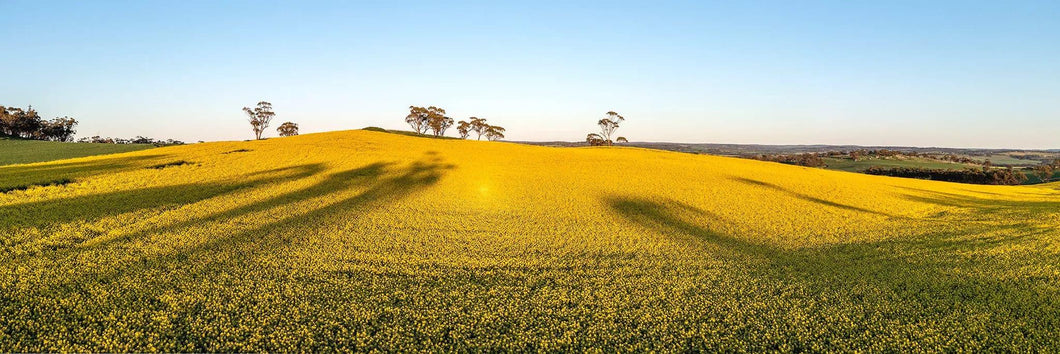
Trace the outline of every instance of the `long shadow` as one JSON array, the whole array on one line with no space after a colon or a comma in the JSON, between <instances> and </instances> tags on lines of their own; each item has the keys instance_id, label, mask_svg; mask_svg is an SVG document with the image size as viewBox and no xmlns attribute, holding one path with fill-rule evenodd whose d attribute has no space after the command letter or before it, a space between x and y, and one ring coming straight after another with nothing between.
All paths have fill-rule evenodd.
<instances>
[{"instance_id":1,"label":"long shadow","mask_svg":"<svg viewBox=\"0 0 1060 354\"><path fill-rule=\"evenodd\" d=\"M913 235L908 239L846 244L812 248L790 249L755 243L702 226L702 221L717 217L679 202L626 197L609 197L603 201L629 222L684 243L699 243L708 255L716 247L766 261L765 265L755 270L755 274L782 282L802 285L812 293L829 294L847 294L850 298L862 299L868 289L877 301L860 304L877 307L879 311L911 321L949 316L962 313L976 313L989 316L988 326L1003 328L1011 321L1024 321L1029 329L1045 329L1047 333L1060 327L1060 292L1040 278L1004 278L970 274L988 274L999 265L987 260L960 256L968 252L987 249L1047 235L1056 230L1009 225L987 227L975 225L954 234L933 234ZM1026 266L1040 266L1049 257L1043 254L1039 259L1019 259ZM902 299L909 302L901 307L881 299ZM1007 263L1000 265L1010 269L1019 268L1018 264ZM1020 335L1041 336L1042 331ZM984 239L981 235L1002 235Z\"/></svg>"},{"instance_id":2,"label":"long shadow","mask_svg":"<svg viewBox=\"0 0 1060 354\"><path fill-rule=\"evenodd\" d=\"M984 198L966 195L910 188L905 188L915 193L907 194L903 197L909 200L942 206L966 209L982 215L1001 214L1018 214L1039 215L1043 213L1060 213L1060 195L1055 201L1041 200L1018 200L994 198Z\"/></svg>"},{"instance_id":3,"label":"long shadow","mask_svg":"<svg viewBox=\"0 0 1060 354\"><path fill-rule=\"evenodd\" d=\"M47 163L39 165L25 166L0 166L0 189L7 187L37 183L43 181L65 178L78 179L102 173L112 173L146 166L165 159L167 155L156 154L154 155L144 155L98 159L88 161Z\"/></svg>"},{"instance_id":4,"label":"long shadow","mask_svg":"<svg viewBox=\"0 0 1060 354\"><path fill-rule=\"evenodd\" d=\"M289 245L289 240L275 236L291 229L303 230L298 235L311 235L314 230L325 226L329 222L362 214L374 208L386 205L436 183L442 176L443 171L453 166L441 163L421 161L401 170L387 171L390 164L378 163L333 174L311 187L287 193L227 212L185 222L158 231L175 232L208 225L213 222L339 193L357 187L366 188L363 192L342 198L332 203L302 214L285 216L266 221L246 231L230 234L219 232L201 243L172 253L142 258L135 262L120 262L125 265L112 268L99 265L97 271L86 271L80 276L55 284L60 289L86 281L110 281L116 278L133 277L139 272L146 272L160 265L194 266L202 271L211 268L201 262L194 262L198 258L210 258L225 254L230 250L248 246L262 252L267 252ZM136 238L121 237L89 247L123 250ZM239 251L229 254L234 258L250 257L254 252ZM76 252L84 249L69 249L68 256L76 256ZM139 237L149 236L141 233Z\"/></svg>"},{"instance_id":5,"label":"long shadow","mask_svg":"<svg viewBox=\"0 0 1060 354\"><path fill-rule=\"evenodd\" d=\"M319 173L325 168L320 163L267 170L251 174L237 182L196 183L122 191L10 205L0 208L0 219L5 221L0 230L15 230L29 227L40 228L77 221L88 222L112 215L117 215L144 209L155 208L175 207L230 193L241 189L261 186L266 184L303 178Z\"/></svg>"},{"instance_id":6,"label":"long shadow","mask_svg":"<svg viewBox=\"0 0 1060 354\"><path fill-rule=\"evenodd\" d=\"M98 246L99 252L68 252L62 259L44 255L46 264L55 264L56 269L43 270L56 276L45 277L28 292L18 295L0 294L0 326L24 343L21 347L34 347L41 330L27 319L52 323L100 323L84 329L90 331L100 330L106 326L99 322L98 313L133 314L160 310L159 295L171 291L182 291L207 284L213 276L224 273L224 279L241 279L262 269L254 262L261 257L282 257L284 247L297 247L297 238L332 237L318 232L386 206L435 184L442 178L444 171L454 167L434 159L413 163L401 169L389 163L378 163L332 174L310 187L285 193L253 204L159 230L183 234L208 228L211 223L322 197L335 196L334 200L303 213L277 216L245 230L229 233L221 230L209 235L188 235L202 242L154 254L140 252L131 238L115 239ZM177 309L172 320L175 326L164 335L179 338L179 345L170 350L209 351L202 344L212 342L201 333L190 328L203 317L203 303ZM81 298L100 287L110 289L104 300L70 308L33 300L44 298L64 298L76 293ZM86 348L98 347L91 339L69 338L73 342ZM282 265L269 262L277 270L284 270ZM90 267L77 265L90 262Z\"/></svg>"},{"instance_id":7,"label":"long shadow","mask_svg":"<svg viewBox=\"0 0 1060 354\"><path fill-rule=\"evenodd\" d=\"M628 220L642 226L657 230L663 230L683 243L696 243L704 241L746 254L760 256L773 251L769 247L743 241L706 228L681 216L680 212L690 213L701 219L706 218L716 222L723 221L718 215L681 203L672 201L665 205L644 199L612 197L606 200L610 207Z\"/></svg>"},{"instance_id":8,"label":"long shadow","mask_svg":"<svg viewBox=\"0 0 1060 354\"><path fill-rule=\"evenodd\" d=\"M368 181L378 178L385 173L385 169L393 164L378 162L364 167L348 170L330 175L320 182L309 187L280 194L255 203L248 204L200 218L194 218L170 225L164 225L146 229L136 233L124 235L104 242L96 243L93 247L101 247L118 242L124 242L146 237L164 231L184 229L239 217L245 215L270 209L277 206L295 203L359 185ZM289 178L292 180L308 176L308 174ZM310 174L317 174L318 170Z\"/></svg>"},{"instance_id":9,"label":"long shadow","mask_svg":"<svg viewBox=\"0 0 1060 354\"><path fill-rule=\"evenodd\" d=\"M790 195L799 199L812 202L826 206L859 212L894 218L902 218L902 217L891 214L840 203L819 198L789 190L777 185L765 182L742 177L731 177L732 180L750 185L764 187L776 191Z\"/></svg>"}]
</instances>

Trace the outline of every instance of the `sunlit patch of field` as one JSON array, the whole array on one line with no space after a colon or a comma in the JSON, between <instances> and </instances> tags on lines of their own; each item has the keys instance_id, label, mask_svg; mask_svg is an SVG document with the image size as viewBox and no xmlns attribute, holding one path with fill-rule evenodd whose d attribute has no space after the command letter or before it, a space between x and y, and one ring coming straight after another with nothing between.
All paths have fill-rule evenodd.
<instances>
[{"instance_id":1,"label":"sunlit patch of field","mask_svg":"<svg viewBox=\"0 0 1060 354\"><path fill-rule=\"evenodd\" d=\"M419 138L367 131L347 131L250 142L207 143L37 164L0 167L0 186L32 186L0 194L0 351L273 351L346 349L425 350L762 350L1054 350L1060 347L1060 193L1056 184L1028 187L978 186L862 175L747 160L626 148L550 148L503 143ZM63 178L71 182L59 185L31 185Z\"/></svg>"}]
</instances>

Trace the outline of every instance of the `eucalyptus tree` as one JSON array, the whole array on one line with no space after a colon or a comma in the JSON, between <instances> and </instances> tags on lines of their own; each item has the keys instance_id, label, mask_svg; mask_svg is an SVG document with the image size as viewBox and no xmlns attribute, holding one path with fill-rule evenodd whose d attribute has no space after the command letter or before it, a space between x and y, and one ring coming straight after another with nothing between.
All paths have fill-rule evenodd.
<instances>
[{"instance_id":1,"label":"eucalyptus tree","mask_svg":"<svg viewBox=\"0 0 1060 354\"><path fill-rule=\"evenodd\" d=\"M9 113L8 112L8 108L0 105L0 135L13 135L13 128L15 120L15 116Z\"/></svg>"},{"instance_id":2,"label":"eucalyptus tree","mask_svg":"<svg viewBox=\"0 0 1060 354\"><path fill-rule=\"evenodd\" d=\"M75 128L78 123L76 119L65 116L60 118L55 118L49 121L41 121L40 128L38 134L38 139L54 141L67 142L73 141L73 137L76 132Z\"/></svg>"},{"instance_id":3,"label":"eucalyptus tree","mask_svg":"<svg viewBox=\"0 0 1060 354\"><path fill-rule=\"evenodd\" d=\"M4 107L0 106L3 110L3 114L0 114L0 134L30 139L43 139L41 130L46 126L45 121L41 119L37 111L31 106L25 109L14 107Z\"/></svg>"},{"instance_id":4,"label":"eucalyptus tree","mask_svg":"<svg viewBox=\"0 0 1060 354\"><path fill-rule=\"evenodd\" d=\"M612 139L616 130L619 128L619 124L625 120L625 118L619 114L613 111L606 112L605 118L599 120L597 125L601 128L600 133L592 133L588 134L586 140L589 144L594 146L603 145L611 146L616 142L629 142L625 137L619 137Z\"/></svg>"},{"instance_id":5,"label":"eucalyptus tree","mask_svg":"<svg viewBox=\"0 0 1060 354\"><path fill-rule=\"evenodd\" d=\"M439 137L444 136L446 130L454 124L453 118L448 117L443 114L438 114L432 115L428 123L428 125L434 136Z\"/></svg>"},{"instance_id":6,"label":"eucalyptus tree","mask_svg":"<svg viewBox=\"0 0 1060 354\"><path fill-rule=\"evenodd\" d=\"M282 124L277 128L278 135L282 137L295 136L299 134L299 128L298 124L291 122L286 122Z\"/></svg>"},{"instance_id":7,"label":"eucalyptus tree","mask_svg":"<svg viewBox=\"0 0 1060 354\"><path fill-rule=\"evenodd\" d=\"M275 116L271 103L264 101L260 101L254 109L243 107L243 111L248 115L248 119L255 135L255 140L260 140L263 132L267 129L271 121Z\"/></svg>"},{"instance_id":8,"label":"eucalyptus tree","mask_svg":"<svg viewBox=\"0 0 1060 354\"><path fill-rule=\"evenodd\" d=\"M468 122L462 120L457 123L457 130L459 134L461 139L467 139L471 131L472 125Z\"/></svg>"},{"instance_id":9,"label":"eucalyptus tree","mask_svg":"<svg viewBox=\"0 0 1060 354\"><path fill-rule=\"evenodd\" d=\"M425 134L429 131L433 130L436 136L444 135L444 131L450 127L453 123L451 118L445 116L446 112L443 108L432 106L427 107L409 106L410 112L406 117L405 120L417 134Z\"/></svg>"},{"instance_id":10,"label":"eucalyptus tree","mask_svg":"<svg viewBox=\"0 0 1060 354\"><path fill-rule=\"evenodd\" d=\"M598 146L605 145L605 143L603 139L599 134L593 133L588 133L586 139L586 143L590 145L591 146Z\"/></svg>"},{"instance_id":11,"label":"eucalyptus tree","mask_svg":"<svg viewBox=\"0 0 1060 354\"><path fill-rule=\"evenodd\" d=\"M414 106L409 106L410 112L406 117L405 120L416 133L423 134L425 133L428 127L429 114L427 108Z\"/></svg>"},{"instance_id":12,"label":"eucalyptus tree","mask_svg":"<svg viewBox=\"0 0 1060 354\"><path fill-rule=\"evenodd\" d=\"M494 141L505 138L504 132L507 131L503 127L492 125L488 125L485 130L485 135L489 141Z\"/></svg>"},{"instance_id":13,"label":"eucalyptus tree","mask_svg":"<svg viewBox=\"0 0 1060 354\"><path fill-rule=\"evenodd\" d=\"M481 138L487 131L490 125L486 123L486 119L484 118L470 117L471 132L472 130L477 134L477 140L481 140Z\"/></svg>"}]
</instances>

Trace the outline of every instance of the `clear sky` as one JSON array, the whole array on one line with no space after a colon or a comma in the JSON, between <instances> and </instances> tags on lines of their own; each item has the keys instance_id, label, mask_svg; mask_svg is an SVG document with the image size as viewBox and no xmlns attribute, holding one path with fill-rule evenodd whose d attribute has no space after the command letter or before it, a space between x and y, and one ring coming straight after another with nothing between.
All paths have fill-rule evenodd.
<instances>
[{"instance_id":1,"label":"clear sky","mask_svg":"<svg viewBox=\"0 0 1060 354\"><path fill-rule=\"evenodd\" d=\"M667 2L495 1L467 2L140 1L0 1L0 39L6 49L0 59L0 106L35 106L46 118L69 115L81 121L78 136L147 136L191 141L248 139L253 135L240 109L263 99L274 103L278 123L288 120L300 123L303 133L367 127L403 128L408 105L434 105L446 108L453 118L482 117L508 128L510 140L582 140L608 109L618 111L629 119L618 131L634 141L716 142L723 143L897 145L969 147L1060 148L1060 1L716 1Z\"/></svg>"}]
</instances>

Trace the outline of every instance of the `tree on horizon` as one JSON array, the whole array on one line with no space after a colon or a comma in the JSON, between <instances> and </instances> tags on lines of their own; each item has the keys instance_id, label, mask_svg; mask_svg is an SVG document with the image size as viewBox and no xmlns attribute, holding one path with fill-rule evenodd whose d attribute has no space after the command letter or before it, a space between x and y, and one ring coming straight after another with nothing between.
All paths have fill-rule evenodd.
<instances>
[{"instance_id":1,"label":"tree on horizon","mask_svg":"<svg viewBox=\"0 0 1060 354\"><path fill-rule=\"evenodd\" d=\"M626 119L615 111L610 111L606 113L606 117L598 121L598 126L601 128L600 133L590 133L587 135L586 142L593 146L600 146L604 145L609 146L613 146L615 142L628 142L627 138L620 136L612 140L615 131L619 128L619 124Z\"/></svg>"},{"instance_id":2,"label":"tree on horizon","mask_svg":"<svg viewBox=\"0 0 1060 354\"><path fill-rule=\"evenodd\" d=\"M471 131L474 131L477 135L477 140L481 140L481 138L487 131L489 126L486 122L486 118L470 117Z\"/></svg>"},{"instance_id":3,"label":"tree on horizon","mask_svg":"<svg viewBox=\"0 0 1060 354\"><path fill-rule=\"evenodd\" d=\"M260 140L262 134L268 127L271 121L275 116L271 103L264 101L260 101L254 109L244 107L243 110L249 117L249 122L251 125L255 136L255 140Z\"/></svg>"},{"instance_id":4,"label":"tree on horizon","mask_svg":"<svg viewBox=\"0 0 1060 354\"><path fill-rule=\"evenodd\" d=\"M446 130L454 124L453 119L446 116L446 110L435 106L424 107L414 106L409 107L410 113L406 116L405 120L416 133L421 134L426 134L429 130L436 136L443 136Z\"/></svg>"},{"instance_id":5,"label":"tree on horizon","mask_svg":"<svg viewBox=\"0 0 1060 354\"><path fill-rule=\"evenodd\" d=\"M295 136L299 134L299 127L297 123L289 122L285 122L280 125L277 129L279 136L284 137Z\"/></svg>"},{"instance_id":6,"label":"tree on horizon","mask_svg":"<svg viewBox=\"0 0 1060 354\"><path fill-rule=\"evenodd\" d=\"M457 123L457 130L459 134L461 139L467 139L471 131L472 127L471 123L462 120Z\"/></svg>"},{"instance_id":7,"label":"tree on horizon","mask_svg":"<svg viewBox=\"0 0 1060 354\"><path fill-rule=\"evenodd\" d=\"M486 126L485 135L489 141L494 141L505 138L504 132L507 130L502 127L493 125Z\"/></svg>"}]
</instances>

